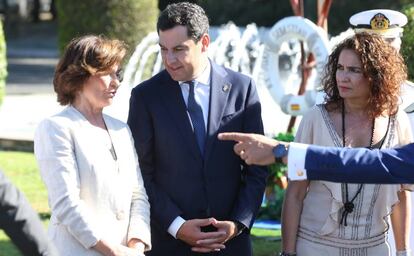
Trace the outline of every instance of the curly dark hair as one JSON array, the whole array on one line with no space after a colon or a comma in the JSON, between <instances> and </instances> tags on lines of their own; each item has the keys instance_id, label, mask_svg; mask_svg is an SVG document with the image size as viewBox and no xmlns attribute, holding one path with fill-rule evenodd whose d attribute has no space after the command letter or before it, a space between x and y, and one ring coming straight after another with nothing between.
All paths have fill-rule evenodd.
<instances>
[{"instance_id":1,"label":"curly dark hair","mask_svg":"<svg viewBox=\"0 0 414 256\"><path fill-rule=\"evenodd\" d=\"M64 52L56 68L53 81L54 89L57 94L57 101L62 105L72 104L74 102L77 92L81 91L85 83L90 76L95 74L108 72L113 66L121 64L122 61L126 53L126 46L122 41L108 39L102 36L90 35L84 36L72 39L66 47Z\"/></svg>"},{"instance_id":2,"label":"curly dark hair","mask_svg":"<svg viewBox=\"0 0 414 256\"><path fill-rule=\"evenodd\" d=\"M340 53L345 49L353 50L361 60L363 75L368 78L371 87L371 91L367 106L368 115L373 118L383 115L392 115L396 113L398 109L400 89L401 84L407 79L407 68L401 55L388 43L379 35L363 32L346 39L337 45L329 57L328 62L325 67L325 73L322 79L322 86L323 90L326 94L325 98L328 111L341 108L343 100L340 95L337 87L336 76L337 66Z\"/></svg>"},{"instance_id":3,"label":"curly dark hair","mask_svg":"<svg viewBox=\"0 0 414 256\"><path fill-rule=\"evenodd\" d=\"M209 23L208 18L203 8L193 3L185 2L180 2L178 3L170 4L162 11L158 19L157 24L157 29L158 33L172 28L178 25L187 26L187 33L188 37L193 39L197 43L204 34L208 34L209 28Z\"/></svg>"}]
</instances>

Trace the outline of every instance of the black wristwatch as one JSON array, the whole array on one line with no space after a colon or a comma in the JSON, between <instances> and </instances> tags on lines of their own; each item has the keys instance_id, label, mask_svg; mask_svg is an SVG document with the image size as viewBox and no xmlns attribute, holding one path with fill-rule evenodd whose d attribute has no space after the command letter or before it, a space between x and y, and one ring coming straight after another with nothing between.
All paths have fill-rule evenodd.
<instances>
[{"instance_id":1,"label":"black wristwatch","mask_svg":"<svg viewBox=\"0 0 414 256\"><path fill-rule=\"evenodd\" d=\"M235 223L237 230L237 235L241 234L246 227L246 226L239 221L235 220L236 221L232 221Z\"/></svg>"},{"instance_id":2,"label":"black wristwatch","mask_svg":"<svg viewBox=\"0 0 414 256\"><path fill-rule=\"evenodd\" d=\"M288 144L277 144L272 150L273 154L275 158L275 162L278 163L283 163L282 158L288 155Z\"/></svg>"},{"instance_id":3,"label":"black wristwatch","mask_svg":"<svg viewBox=\"0 0 414 256\"><path fill-rule=\"evenodd\" d=\"M279 256L296 256L297 255L296 252L290 253L288 253L283 251L279 253Z\"/></svg>"}]
</instances>

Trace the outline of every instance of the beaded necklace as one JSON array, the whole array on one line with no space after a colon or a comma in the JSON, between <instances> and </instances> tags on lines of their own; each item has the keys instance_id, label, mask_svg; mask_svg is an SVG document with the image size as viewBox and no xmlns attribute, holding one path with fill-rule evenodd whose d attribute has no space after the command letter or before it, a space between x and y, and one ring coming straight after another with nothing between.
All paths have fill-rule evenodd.
<instances>
[{"instance_id":1,"label":"beaded necklace","mask_svg":"<svg viewBox=\"0 0 414 256\"><path fill-rule=\"evenodd\" d=\"M360 184L356 193L353 198L349 201L348 189L348 185L349 184L345 183L345 187L346 201L344 204L344 211L343 211L340 224L344 224L344 226L347 226L347 218L348 214L353 212L354 207L354 203L353 203L356 198L361 192L363 185L364 184ZM345 146L345 106L343 100L342 102L342 142L344 148ZM378 144L379 144L379 150L383 145L390 128L391 118L389 115L388 120L387 129L385 134L384 136ZM366 148L371 149L373 148L373 138L375 130L375 117L372 122L371 136L370 143L369 147Z\"/></svg>"},{"instance_id":2,"label":"beaded necklace","mask_svg":"<svg viewBox=\"0 0 414 256\"><path fill-rule=\"evenodd\" d=\"M342 213L341 221L340 224L342 224L347 227L347 218L348 214L352 213L354 208L354 202L356 198L361 192L363 185L364 184L360 184L356 193L353 198L349 201L348 187L348 183L345 183L345 190L346 200L344 204L344 210ZM345 106L343 100L342 102L342 142L344 148L345 146ZM373 140L375 128L375 117L372 122L370 145L369 144L368 149L372 149L373 144Z\"/></svg>"}]
</instances>

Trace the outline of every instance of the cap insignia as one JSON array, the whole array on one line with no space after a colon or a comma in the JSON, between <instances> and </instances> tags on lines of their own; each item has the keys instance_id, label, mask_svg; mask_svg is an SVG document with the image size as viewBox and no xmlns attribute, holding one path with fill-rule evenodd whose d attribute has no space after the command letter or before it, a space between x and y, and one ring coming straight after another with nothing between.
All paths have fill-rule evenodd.
<instances>
[{"instance_id":1,"label":"cap insignia","mask_svg":"<svg viewBox=\"0 0 414 256\"><path fill-rule=\"evenodd\" d=\"M390 22L388 18L383 14L381 13L379 13L375 15L370 21L371 28L375 30L379 30L388 29L389 27Z\"/></svg>"}]
</instances>

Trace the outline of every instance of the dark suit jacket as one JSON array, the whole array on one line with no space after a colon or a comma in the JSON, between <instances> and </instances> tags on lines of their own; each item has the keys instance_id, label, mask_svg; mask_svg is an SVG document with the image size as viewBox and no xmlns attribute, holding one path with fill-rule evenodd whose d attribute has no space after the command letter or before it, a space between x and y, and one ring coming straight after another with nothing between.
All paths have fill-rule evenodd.
<instances>
[{"instance_id":1,"label":"dark suit jacket","mask_svg":"<svg viewBox=\"0 0 414 256\"><path fill-rule=\"evenodd\" d=\"M0 170L0 226L23 254L32 256L41 255L45 256L58 255L48 240L42 224L37 214L33 209L23 194L8 180L4 174Z\"/></svg>"},{"instance_id":2,"label":"dark suit jacket","mask_svg":"<svg viewBox=\"0 0 414 256\"><path fill-rule=\"evenodd\" d=\"M267 172L266 168L255 166L247 166L233 151L233 142L218 141L217 136L219 132L232 131L258 133L264 133L261 118L261 108L255 86L251 78L212 63L211 73L209 118L204 160L202 157L186 111L186 107L178 82L173 80L165 70L139 85L132 90L128 120L134 139L144 180L151 206L151 228L153 249L149 255L198 255L192 253L189 246L171 236L166 230L177 216L187 219L214 217L220 220L238 220L247 227L251 227L262 200ZM218 255L251 255L250 239L247 231L227 243L227 248Z\"/></svg>"},{"instance_id":3,"label":"dark suit jacket","mask_svg":"<svg viewBox=\"0 0 414 256\"><path fill-rule=\"evenodd\" d=\"M371 150L363 148L354 149L348 148L337 148L313 146L309 147L306 154L305 164L308 180L326 180L336 182L361 183L391 183L395 184L414 183L414 142L400 148L377 150L379 149Z\"/></svg>"}]
</instances>

